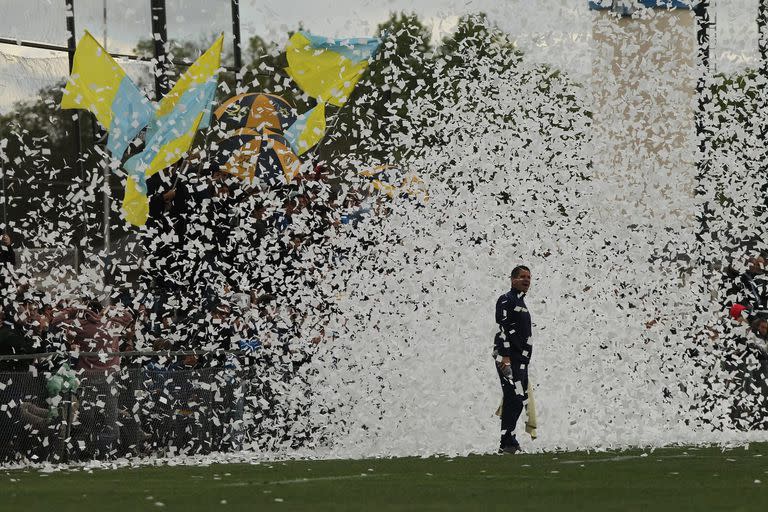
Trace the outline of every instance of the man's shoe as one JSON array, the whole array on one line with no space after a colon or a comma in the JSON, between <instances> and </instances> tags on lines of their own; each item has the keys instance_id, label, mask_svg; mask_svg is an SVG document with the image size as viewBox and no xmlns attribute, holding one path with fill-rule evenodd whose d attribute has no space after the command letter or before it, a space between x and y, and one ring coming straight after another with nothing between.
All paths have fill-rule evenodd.
<instances>
[{"instance_id":1,"label":"man's shoe","mask_svg":"<svg viewBox=\"0 0 768 512\"><path fill-rule=\"evenodd\" d=\"M497 453L500 454L514 454L518 453L522 451L520 445L506 445L508 446L504 446L500 447Z\"/></svg>"}]
</instances>

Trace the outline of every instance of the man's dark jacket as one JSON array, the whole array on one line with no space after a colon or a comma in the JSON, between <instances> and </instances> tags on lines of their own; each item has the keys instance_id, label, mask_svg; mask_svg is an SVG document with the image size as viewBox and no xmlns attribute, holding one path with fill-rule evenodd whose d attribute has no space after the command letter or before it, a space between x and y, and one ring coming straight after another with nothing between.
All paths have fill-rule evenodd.
<instances>
[{"instance_id":1,"label":"man's dark jacket","mask_svg":"<svg viewBox=\"0 0 768 512\"><path fill-rule=\"evenodd\" d=\"M496 335L494 341L495 352L500 356L509 357L514 361L520 363L529 363L532 351L532 347L529 341L531 334L531 317L524 300L525 294L513 289L498 298L496 305L496 321L499 326L499 330Z\"/></svg>"}]
</instances>

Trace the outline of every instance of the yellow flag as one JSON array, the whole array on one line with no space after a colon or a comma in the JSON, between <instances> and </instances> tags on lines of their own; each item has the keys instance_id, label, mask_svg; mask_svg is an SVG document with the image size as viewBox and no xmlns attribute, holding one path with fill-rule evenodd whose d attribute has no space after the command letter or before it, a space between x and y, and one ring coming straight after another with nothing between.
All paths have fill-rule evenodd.
<instances>
[{"instance_id":1,"label":"yellow flag","mask_svg":"<svg viewBox=\"0 0 768 512\"><path fill-rule=\"evenodd\" d=\"M149 210L149 202L145 191L139 190L139 186L133 176L128 176L126 182L125 193L122 206L123 211L127 221L134 226L140 226L145 224L148 218Z\"/></svg>"},{"instance_id":2,"label":"yellow flag","mask_svg":"<svg viewBox=\"0 0 768 512\"><path fill-rule=\"evenodd\" d=\"M208 83L211 78L215 76L220 66L221 54L223 43L223 33L216 40L208 50L195 61L179 79L174 86L160 101L156 116L159 118L170 113L182 100L185 93L198 85Z\"/></svg>"},{"instance_id":3,"label":"yellow flag","mask_svg":"<svg viewBox=\"0 0 768 512\"><path fill-rule=\"evenodd\" d=\"M289 40L286 49L286 55L289 65L286 71L302 90L320 102L327 102L341 107L347 100L368 65L370 59L376 51L381 41L376 38L350 39L332 39L312 35L306 32L297 32Z\"/></svg>"},{"instance_id":4,"label":"yellow flag","mask_svg":"<svg viewBox=\"0 0 768 512\"><path fill-rule=\"evenodd\" d=\"M153 121L148 128L146 138L146 149L141 153L129 159L124 165L131 175L143 172L149 177L176 162L190 147L197 129L206 127L210 118L217 84L216 74L219 67L223 38L223 34L214 43L179 79L173 88L160 102Z\"/></svg>"},{"instance_id":5,"label":"yellow flag","mask_svg":"<svg viewBox=\"0 0 768 512\"><path fill-rule=\"evenodd\" d=\"M122 80L126 76L125 72L101 46L90 33L86 32L78 44L76 49L71 76L66 85L61 104L62 109L84 109L92 112L102 126L108 128L112 121L112 103L119 90Z\"/></svg>"},{"instance_id":6,"label":"yellow flag","mask_svg":"<svg viewBox=\"0 0 768 512\"><path fill-rule=\"evenodd\" d=\"M324 136L326 129L325 104L321 103L307 112L298 117L294 123L285 131L285 137L288 141L294 153L299 156L307 151L318 143Z\"/></svg>"},{"instance_id":7,"label":"yellow flag","mask_svg":"<svg viewBox=\"0 0 768 512\"><path fill-rule=\"evenodd\" d=\"M188 68L171 90L161 101L147 132L145 150L125 161L124 166L129 175L124 196L123 207L127 220L133 225L139 226L145 224L148 216L148 200L146 196L145 180L165 168L177 162L189 149L199 128L207 125L211 112L217 84L216 75L219 68L223 39L222 34L209 49Z\"/></svg>"},{"instance_id":8,"label":"yellow flag","mask_svg":"<svg viewBox=\"0 0 768 512\"><path fill-rule=\"evenodd\" d=\"M149 168L143 176L139 173L132 173L127 177L126 185L122 207L127 221L134 226L141 226L146 224L149 212L149 203L144 179L156 173L166 166L157 165ZM188 132L164 145L158 150L154 162L178 161L191 145L203 114L199 113L193 125Z\"/></svg>"},{"instance_id":9,"label":"yellow flag","mask_svg":"<svg viewBox=\"0 0 768 512\"><path fill-rule=\"evenodd\" d=\"M109 133L107 147L115 158L120 159L131 142L149 122L154 114L154 108L150 101L136 86L121 67L97 41L90 33L86 32L78 44L74 56L73 68L64 90L61 105L61 109L83 109L91 111L100 123Z\"/></svg>"}]
</instances>

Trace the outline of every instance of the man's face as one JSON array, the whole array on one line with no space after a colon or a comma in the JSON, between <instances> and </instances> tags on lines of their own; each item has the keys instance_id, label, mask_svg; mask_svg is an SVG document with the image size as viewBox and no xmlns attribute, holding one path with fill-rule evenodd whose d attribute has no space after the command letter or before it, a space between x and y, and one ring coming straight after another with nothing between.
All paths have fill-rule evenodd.
<instances>
[{"instance_id":1,"label":"man's face","mask_svg":"<svg viewBox=\"0 0 768 512\"><path fill-rule=\"evenodd\" d=\"M219 305L211 314L212 323L215 325L221 325L225 323L229 316L230 310L228 306L224 305Z\"/></svg>"},{"instance_id":2,"label":"man's face","mask_svg":"<svg viewBox=\"0 0 768 512\"><path fill-rule=\"evenodd\" d=\"M525 270L519 270L517 275L512 277L511 282L512 288L518 291L526 294L530 286L531 279L531 275L529 271Z\"/></svg>"},{"instance_id":3,"label":"man's face","mask_svg":"<svg viewBox=\"0 0 768 512\"><path fill-rule=\"evenodd\" d=\"M749 269L752 273L756 274L760 274L764 273L765 266L766 262L764 258L760 256L749 259Z\"/></svg>"},{"instance_id":4,"label":"man's face","mask_svg":"<svg viewBox=\"0 0 768 512\"><path fill-rule=\"evenodd\" d=\"M235 184L235 179L233 175L222 171L214 171L212 179L216 196L221 197L229 196Z\"/></svg>"},{"instance_id":5,"label":"man's face","mask_svg":"<svg viewBox=\"0 0 768 512\"><path fill-rule=\"evenodd\" d=\"M758 333L760 337L766 337L767 334L768 336L768 322L767 320L763 320L759 322L758 327Z\"/></svg>"}]
</instances>

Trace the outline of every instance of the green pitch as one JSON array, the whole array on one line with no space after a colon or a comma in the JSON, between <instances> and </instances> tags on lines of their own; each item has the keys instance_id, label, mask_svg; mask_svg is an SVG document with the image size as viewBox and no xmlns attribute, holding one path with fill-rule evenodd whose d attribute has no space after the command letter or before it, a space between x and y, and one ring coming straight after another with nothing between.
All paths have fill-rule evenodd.
<instances>
[{"instance_id":1,"label":"green pitch","mask_svg":"<svg viewBox=\"0 0 768 512\"><path fill-rule=\"evenodd\" d=\"M405 510L421 511L482 510L570 511L637 510L663 511L764 510L768 507L768 444L752 444L749 449L671 448L643 452L637 451L487 456L355 460L347 461L291 461L251 465L237 464L202 467L149 467L133 469L58 472L46 475L33 471L0 471L0 509L17 512L50 511L100 512L149 510L210 511L214 510L353 511Z\"/></svg>"}]
</instances>

